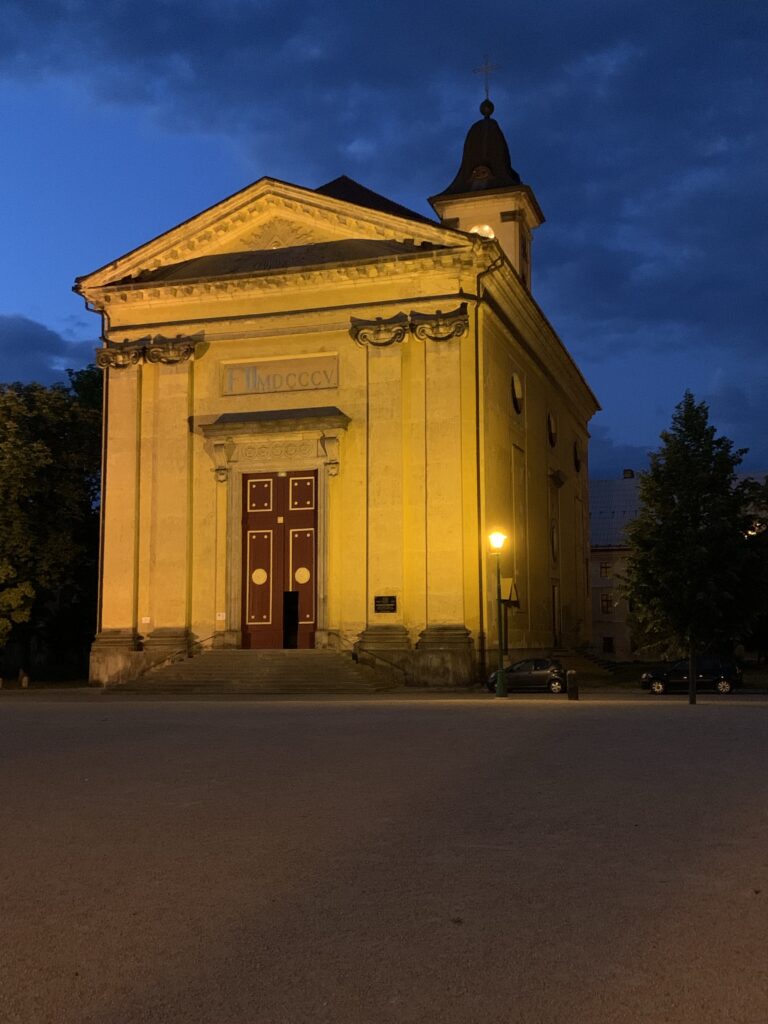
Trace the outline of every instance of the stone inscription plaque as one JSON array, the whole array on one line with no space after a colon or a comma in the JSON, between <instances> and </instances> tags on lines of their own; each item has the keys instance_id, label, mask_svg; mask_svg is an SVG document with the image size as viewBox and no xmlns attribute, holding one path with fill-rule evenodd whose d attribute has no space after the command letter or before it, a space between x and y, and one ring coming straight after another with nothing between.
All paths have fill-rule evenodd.
<instances>
[{"instance_id":1,"label":"stone inscription plaque","mask_svg":"<svg viewBox=\"0 0 768 1024\"><path fill-rule=\"evenodd\" d=\"M250 394L329 389L338 387L338 356L334 354L277 360L265 360L228 364L221 366L221 391L224 396Z\"/></svg>"},{"instance_id":2,"label":"stone inscription plaque","mask_svg":"<svg viewBox=\"0 0 768 1024\"><path fill-rule=\"evenodd\" d=\"M395 613L397 609L397 601L396 596L384 595L376 595L374 598L374 609L375 613Z\"/></svg>"}]
</instances>

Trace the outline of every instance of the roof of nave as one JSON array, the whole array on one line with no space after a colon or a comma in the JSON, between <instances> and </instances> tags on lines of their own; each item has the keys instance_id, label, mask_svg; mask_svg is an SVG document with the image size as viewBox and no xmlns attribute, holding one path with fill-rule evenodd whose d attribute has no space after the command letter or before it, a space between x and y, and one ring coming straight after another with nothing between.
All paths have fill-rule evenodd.
<instances>
[{"instance_id":1,"label":"roof of nave","mask_svg":"<svg viewBox=\"0 0 768 1024\"><path fill-rule=\"evenodd\" d=\"M188 281L285 270L296 268L320 267L325 265L383 259L404 255L408 256L429 254L448 247L426 242L416 244L411 242L381 239L351 238L335 241L321 242L282 248L219 253L201 256L143 271L137 275L110 282L110 284Z\"/></svg>"},{"instance_id":2,"label":"roof of nave","mask_svg":"<svg viewBox=\"0 0 768 1024\"><path fill-rule=\"evenodd\" d=\"M345 175L343 175L313 190L317 193L347 202L366 208L420 222L438 226L437 222L427 217L417 213L382 195L370 189Z\"/></svg>"}]
</instances>

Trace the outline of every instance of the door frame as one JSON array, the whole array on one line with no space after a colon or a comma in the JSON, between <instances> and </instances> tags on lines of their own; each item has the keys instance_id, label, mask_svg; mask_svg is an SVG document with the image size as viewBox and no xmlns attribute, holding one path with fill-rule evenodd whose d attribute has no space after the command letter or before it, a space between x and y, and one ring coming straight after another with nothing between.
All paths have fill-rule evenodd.
<instances>
[{"instance_id":1,"label":"door frame","mask_svg":"<svg viewBox=\"0 0 768 1024\"><path fill-rule=\"evenodd\" d=\"M315 646L318 618L318 549L319 545L318 526L318 470L303 466L297 469L275 471L263 470L253 473L243 471L240 475L242 491L241 502L242 543L241 590L241 647L258 650L289 649L286 645L285 598L286 592L298 593L294 588L293 572L294 564L294 534L306 534L311 537L311 558L304 564L311 564L311 602L312 620L308 624L296 619L297 637L306 641L311 638L310 648ZM249 536L263 532L269 535L269 602L270 616L264 632L248 621L249 602L251 594L248 582L250 554L246 549ZM258 519L249 519L250 492L248 482L268 482L272 517L259 525ZM292 506L292 483L312 479L312 505L310 510ZM297 513L299 518L311 517L311 524L298 525L297 516L291 513ZM281 637L282 642L266 643L277 635ZM259 518L263 513L257 508L251 511ZM280 617L281 627L275 626L276 616Z\"/></svg>"},{"instance_id":2,"label":"door frame","mask_svg":"<svg viewBox=\"0 0 768 1024\"><path fill-rule=\"evenodd\" d=\"M338 471L338 461L330 462L327 450L329 440L339 440L325 436L325 445L315 432L313 437L291 437L283 440L259 438L238 445L236 459L231 462L228 476L227 525L227 628L232 646L242 647L241 625L243 618L243 477L251 474L290 472L317 470L316 623L315 627L316 645L318 632L327 629L327 586L329 538L328 517L330 491L329 484L330 470Z\"/></svg>"}]
</instances>

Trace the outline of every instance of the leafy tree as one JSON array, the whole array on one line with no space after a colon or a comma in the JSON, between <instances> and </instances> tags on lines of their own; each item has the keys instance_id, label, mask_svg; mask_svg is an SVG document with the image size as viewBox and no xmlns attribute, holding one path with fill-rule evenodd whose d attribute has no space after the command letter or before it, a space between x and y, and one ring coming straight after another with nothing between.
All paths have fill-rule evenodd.
<instances>
[{"instance_id":1,"label":"leafy tree","mask_svg":"<svg viewBox=\"0 0 768 1024\"><path fill-rule=\"evenodd\" d=\"M764 500L764 491L753 481L739 481L736 474L746 450L735 450L729 438L717 437L705 402L698 403L688 391L673 414L671 428L661 434L662 446L650 455L650 468L640 479L641 512L627 530L630 549L624 587L642 634L671 648L689 652L690 701L695 702L695 657L702 650L730 647L758 613L766 598L761 570L762 555L754 541L754 506Z\"/></svg>"},{"instance_id":2,"label":"leafy tree","mask_svg":"<svg viewBox=\"0 0 768 1024\"><path fill-rule=\"evenodd\" d=\"M69 371L69 385L0 384L0 649L11 642L20 652L25 668L33 655L40 661L48 653L62 669L82 670L83 658L94 629L97 573L101 415L101 372L94 366L78 372Z\"/></svg>"}]
</instances>

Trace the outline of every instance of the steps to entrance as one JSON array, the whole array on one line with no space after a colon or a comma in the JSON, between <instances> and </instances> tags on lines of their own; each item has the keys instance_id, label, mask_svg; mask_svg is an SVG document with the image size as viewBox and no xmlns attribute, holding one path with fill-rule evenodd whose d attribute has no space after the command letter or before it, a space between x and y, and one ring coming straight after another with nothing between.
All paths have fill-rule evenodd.
<instances>
[{"instance_id":1,"label":"steps to entrance","mask_svg":"<svg viewBox=\"0 0 768 1024\"><path fill-rule=\"evenodd\" d=\"M185 694L253 694L276 695L298 694L309 695L370 693L393 688L398 684L375 669L354 662L350 656L335 650L214 650L150 671L138 679L109 688L115 692Z\"/></svg>"}]
</instances>

